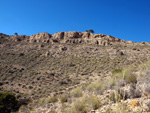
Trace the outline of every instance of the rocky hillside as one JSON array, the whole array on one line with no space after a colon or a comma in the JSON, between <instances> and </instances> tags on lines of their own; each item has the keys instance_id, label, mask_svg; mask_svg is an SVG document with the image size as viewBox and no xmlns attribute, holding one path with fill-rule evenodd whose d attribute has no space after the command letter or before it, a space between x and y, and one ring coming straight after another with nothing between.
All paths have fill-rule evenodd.
<instances>
[{"instance_id":1,"label":"rocky hillside","mask_svg":"<svg viewBox=\"0 0 150 113\"><path fill-rule=\"evenodd\" d=\"M42 112L47 112L70 113L69 108L75 109L73 113L82 113L88 112L92 110L99 110L99 112L106 112L105 105L115 105L116 102L120 104L119 101L109 99L110 95L106 94L106 92L111 92L115 90L116 83L119 81L125 81L125 89L129 84L127 81L122 75L125 69L130 66L135 66L138 70L138 65L142 65L143 63L148 61L150 56L150 43L146 42L138 43L123 40L110 36L102 34L94 34L86 32L59 32L52 35L47 33L40 33L30 36L23 35L11 36L0 33L0 91L5 91L14 93L19 100L28 100L28 105L21 107L19 111L22 112L27 112L32 111L41 113ZM92 104L85 101L88 104L80 107L83 108L91 108L83 110L81 109L77 109L74 104L87 96L95 101L95 97L98 101L98 106L92 108ZM116 82L109 83L105 86L96 86L100 83L105 84L107 82L101 83L103 81L111 81L112 75L118 75L115 72L118 68L120 75L123 78L119 79L115 78ZM99 103L101 99L100 97L104 98L104 96L108 100L105 104ZM127 75L135 74L133 72L141 73L135 69L131 69ZM129 96L125 100L133 98ZM95 94L95 88L98 89ZM91 84L95 86L90 87ZM140 75L137 76L140 78ZM143 94L144 90L144 88L142 93Z\"/></svg>"}]
</instances>

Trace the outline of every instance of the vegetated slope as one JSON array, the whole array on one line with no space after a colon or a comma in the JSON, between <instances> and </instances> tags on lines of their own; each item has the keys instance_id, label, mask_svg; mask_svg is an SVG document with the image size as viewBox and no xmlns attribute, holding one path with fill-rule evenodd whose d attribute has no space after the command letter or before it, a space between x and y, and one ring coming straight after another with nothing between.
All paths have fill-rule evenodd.
<instances>
[{"instance_id":1,"label":"vegetated slope","mask_svg":"<svg viewBox=\"0 0 150 113\"><path fill-rule=\"evenodd\" d=\"M0 90L13 92L17 94L19 98L27 98L36 102L41 98L45 98L54 95L62 94L67 90L69 90L80 84L88 83L98 78L110 76L111 71L116 68L121 68L126 67L132 64L137 65L149 59L150 55L150 43L137 43L129 42L114 38L115 37L100 34L96 34L76 32L62 32L52 35L45 33L38 34L31 36L24 36L26 35L18 36L10 36L1 34L0 41Z\"/></svg>"}]
</instances>

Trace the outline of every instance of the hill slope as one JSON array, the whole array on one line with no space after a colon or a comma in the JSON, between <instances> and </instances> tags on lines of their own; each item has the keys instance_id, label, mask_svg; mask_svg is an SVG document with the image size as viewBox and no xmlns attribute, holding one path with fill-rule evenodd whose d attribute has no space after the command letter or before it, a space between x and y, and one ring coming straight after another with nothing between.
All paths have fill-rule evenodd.
<instances>
[{"instance_id":1,"label":"hill slope","mask_svg":"<svg viewBox=\"0 0 150 113\"><path fill-rule=\"evenodd\" d=\"M138 65L149 60L150 54L150 44L145 42L141 43L137 43L129 41L125 41L114 37L102 34L96 34L80 32L60 32L52 35L47 33L40 33L30 36L23 35L15 36L11 36L3 34L0 34L0 91L9 91L15 93L19 98L26 98L30 100L32 104L38 102L42 98L47 98L51 96L63 94L73 89L78 86L93 82L98 79L103 79L107 78L111 76L113 70L118 68L122 69L131 65Z\"/></svg>"}]
</instances>

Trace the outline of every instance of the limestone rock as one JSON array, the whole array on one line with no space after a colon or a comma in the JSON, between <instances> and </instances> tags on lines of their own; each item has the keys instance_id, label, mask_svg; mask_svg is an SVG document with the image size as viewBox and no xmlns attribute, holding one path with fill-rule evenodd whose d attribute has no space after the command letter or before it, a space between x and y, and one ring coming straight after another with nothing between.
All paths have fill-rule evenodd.
<instances>
[{"instance_id":1,"label":"limestone rock","mask_svg":"<svg viewBox=\"0 0 150 113\"><path fill-rule=\"evenodd\" d=\"M51 35L47 33L40 33L30 36L30 39L50 39L51 37Z\"/></svg>"},{"instance_id":2,"label":"limestone rock","mask_svg":"<svg viewBox=\"0 0 150 113\"><path fill-rule=\"evenodd\" d=\"M72 38L80 38L81 37L79 32L73 31L75 32L66 32L64 33L64 37L65 39Z\"/></svg>"},{"instance_id":3,"label":"limestone rock","mask_svg":"<svg viewBox=\"0 0 150 113\"><path fill-rule=\"evenodd\" d=\"M126 41L128 45L129 44L133 44L133 42L131 41Z\"/></svg>"},{"instance_id":4,"label":"limestone rock","mask_svg":"<svg viewBox=\"0 0 150 113\"><path fill-rule=\"evenodd\" d=\"M54 34L51 36L55 39L63 39L64 38L64 34L66 33L63 32L59 32Z\"/></svg>"},{"instance_id":5,"label":"limestone rock","mask_svg":"<svg viewBox=\"0 0 150 113\"><path fill-rule=\"evenodd\" d=\"M48 43L52 42L51 37L53 36L47 33L39 33L31 36L30 36L29 40L31 41L29 42L43 42Z\"/></svg>"},{"instance_id":6,"label":"limestone rock","mask_svg":"<svg viewBox=\"0 0 150 113\"><path fill-rule=\"evenodd\" d=\"M82 38L89 38L90 34L91 33L85 32L83 33L82 34Z\"/></svg>"}]
</instances>

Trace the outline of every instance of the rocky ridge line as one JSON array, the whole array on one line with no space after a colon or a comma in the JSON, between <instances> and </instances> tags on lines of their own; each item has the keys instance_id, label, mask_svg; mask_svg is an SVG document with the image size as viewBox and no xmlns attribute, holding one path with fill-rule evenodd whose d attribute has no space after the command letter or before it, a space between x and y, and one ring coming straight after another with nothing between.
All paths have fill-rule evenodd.
<instances>
[{"instance_id":1,"label":"rocky ridge line","mask_svg":"<svg viewBox=\"0 0 150 113\"><path fill-rule=\"evenodd\" d=\"M132 44L135 42L122 40L121 39L113 37L114 36L111 36L103 34L96 34L85 32L80 32L72 31L70 32L60 32L53 34L46 33L46 32L35 34L31 36L22 35L14 36L14 35L12 36L6 35L1 33L0 36L0 38L4 37L4 36L5 35L5 37L9 37L9 39L16 41L20 41L35 42L53 43L59 42L62 43L72 43L76 44L83 43L90 44L94 44L106 46L111 45L116 42L127 44ZM146 42L145 42L141 42L141 44L150 44Z\"/></svg>"}]
</instances>

